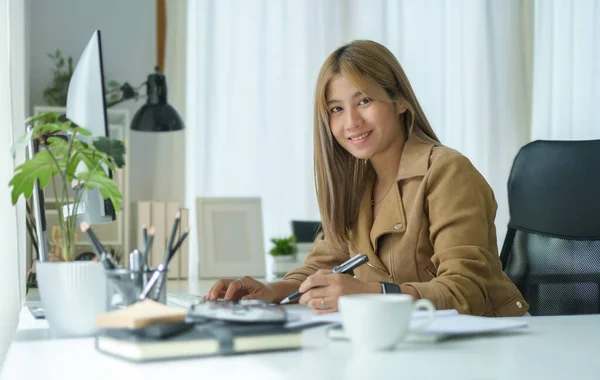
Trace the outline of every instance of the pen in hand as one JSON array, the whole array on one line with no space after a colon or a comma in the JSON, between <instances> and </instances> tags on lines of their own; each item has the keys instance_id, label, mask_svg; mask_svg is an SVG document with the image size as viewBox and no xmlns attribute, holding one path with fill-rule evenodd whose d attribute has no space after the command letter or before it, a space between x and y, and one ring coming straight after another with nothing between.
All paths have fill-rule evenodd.
<instances>
[{"instance_id":1,"label":"pen in hand","mask_svg":"<svg viewBox=\"0 0 600 380\"><path fill-rule=\"evenodd\" d=\"M368 257L363 254L358 254L340 265L333 268L332 272L333 274L342 273L347 273L368 261ZM279 304L286 304L297 299L301 297L303 293L298 291L283 299Z\"/></svg>"}]
</instances>

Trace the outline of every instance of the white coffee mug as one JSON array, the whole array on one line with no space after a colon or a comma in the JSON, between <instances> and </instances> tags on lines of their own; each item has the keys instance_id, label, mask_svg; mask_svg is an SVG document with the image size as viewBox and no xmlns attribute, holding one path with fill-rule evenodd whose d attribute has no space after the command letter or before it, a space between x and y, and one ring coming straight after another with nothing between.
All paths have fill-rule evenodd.
<instances>
[{"instance_id":1,"label":"white coffee mug","mask_svg":"<svg viewBox=\"0 0 600 380\"><path fill-rule=\"evenodd\" d=\"M371 351L391 349L403 339L409 331L414 332L421 331L431 324L435 317L435 307L431 302L425 299L420 299L415 302L412 296L404 294L359 294L342 296L337 300L346 336L360 349ZM425 309L428 313L427 317L422 324L411 328L412 312L418 309Z\"/></svg>"}]
</instances>

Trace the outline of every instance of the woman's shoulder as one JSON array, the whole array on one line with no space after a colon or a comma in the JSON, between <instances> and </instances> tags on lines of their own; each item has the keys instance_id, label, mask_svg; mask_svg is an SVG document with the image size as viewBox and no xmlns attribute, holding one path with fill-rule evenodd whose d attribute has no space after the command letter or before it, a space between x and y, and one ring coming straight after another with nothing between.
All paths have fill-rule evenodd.
<instances>
[{"instance_id":1,"label":"woman's shoulder","mask_svg":"<svg viewBox=\"0 0 600 380\"><path fill-rule=\"evenodd\" d=\"M485 208L495 213L497 206L493 190L483 175L466 156L451 148L441 145L437 145L433 147L430 156L430 165L427 173L425 179L426 184L425 189L428 198L432 197L445 200L450 199L456 199L461 196L471 200L485 200Z\"/></svg>"},{"instance_id":2,"label":"woman's shoulder","mask_svg":"<svg viewBox=\"0 0 600 380\"><path fill-rule=\"evenodd\" d=\"M470 159L458 151L444 145L439 144L434 146L431 152L429 160L429 169L430 175L439 176L439 175L448 176L456 176L456 179L466 179L466 177L474 177L480 180L486 181L482 174L478 170L470 160Z\"/></svg>"},{"instance_id":3,"label":"woman's shoulder","mask_svg":"<svg viewBox=\"0 0 600 380\"><path fill-rule=\"evenodd\" d=\"M440 144L435 144L432 149L429 160L429 167L437 166L441 164L451 164L458 165L471 164L470 160L460 152L447 146Z\"/></svg>"}]
</instances>

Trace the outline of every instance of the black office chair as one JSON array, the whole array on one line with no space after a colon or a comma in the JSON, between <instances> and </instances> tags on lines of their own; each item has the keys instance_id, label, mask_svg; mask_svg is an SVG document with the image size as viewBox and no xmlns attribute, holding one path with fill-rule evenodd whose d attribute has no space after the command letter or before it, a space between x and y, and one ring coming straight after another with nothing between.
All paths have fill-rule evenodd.
<instances>
[{"instance_id":1,"label":"black office chair","mask_svg":"<svg viewBox=\"0 0 600 380\"><path fill-rule=\"evenodd\" d=\"M298 243L313 243L322 231L322 226L320 221L304 221L292 220L292 232L296 237Z\"/></svg>"},{"instance_id":2,"label":"black office chair","mask_svg":"<svg viewBox=\"0 0 600 380\"><path fill-rule=\"evenodd\" d=\"M508 183L508 194L510 217L507 234L500 256L505 271L518 287L529 304L531 315L560 315L600 313L600 140L585 141L535 141L523 147L515 158Z\"/></svg>"}]
</instances>

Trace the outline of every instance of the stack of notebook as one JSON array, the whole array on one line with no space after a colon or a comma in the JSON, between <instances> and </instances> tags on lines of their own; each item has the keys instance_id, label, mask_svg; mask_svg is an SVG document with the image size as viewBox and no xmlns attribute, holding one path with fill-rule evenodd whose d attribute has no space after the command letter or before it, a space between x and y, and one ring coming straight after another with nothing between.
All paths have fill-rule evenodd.
<instances>
[{"instance_id":1,"label":"stack of notebook","mask_svg":"<svg viewBox=\"0 0 600 380\"><path fill-rule=\"evenodd\" d=\"M146 361L217 355L227 355L251 352L296 349L301 347L301 331L284 327L283 323L237 323L211 320L190 322L186 320L187 309L173 308L148 300L121 310L110 312L98 317L97 324L104 329L96 338L95 343L97 350L109 355L132 361Z\"/></svg>"}]
</instances>

